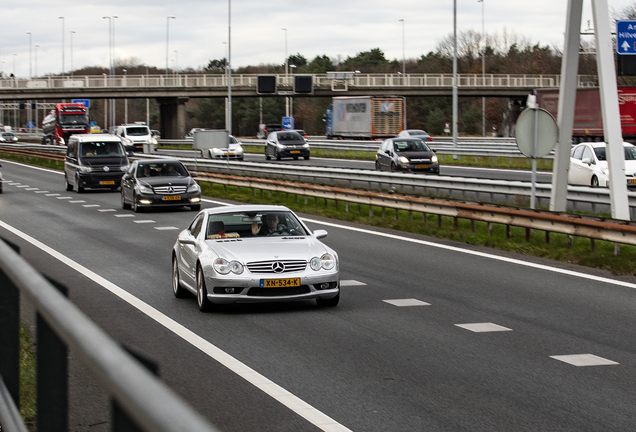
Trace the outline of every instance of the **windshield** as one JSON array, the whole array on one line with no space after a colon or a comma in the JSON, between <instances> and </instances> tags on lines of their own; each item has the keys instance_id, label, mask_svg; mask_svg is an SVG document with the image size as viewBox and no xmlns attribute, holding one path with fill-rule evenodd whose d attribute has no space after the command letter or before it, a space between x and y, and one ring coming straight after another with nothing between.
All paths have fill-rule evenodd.
<instances>
[{"instance_id":1,"label":"windshield","mask_svg":"<svg viewBox=\"0 0 636 432\"><path fill-rule=\"evenodd\" d=\"M208 221L206 235L206 239L233 238L272 236L304 236L309 234L292 212L284 211L277 211L275 212L255 212L251 213L241 212L236 212L214 215L210 215Z\"/></svg>"},{"instance_id":2,"label":"windshield","mask_svg":"<svg viewBox=\"0 0 636 432\"><path fill-rule=\"evenodd\" d=\"M231 144L235 144L239 143L237 139L233 136L230 135L229 138L229 143Z\"/></svg>"},{"instance_id":3,"label":"windshield","mask_svg":"<svg viewBox=\"0 0 636 432\"><path fill-rule=\"evenodd\" d=\"M60 117L60 125L88 125L88 119L85 114L62 114Z\"/></svg>"},{"instance_id":4,"label":"windshield","mask_svg":"<svg viewBox=\"0 0 636 432\"><path fill-rule=\"evenodd\" d=\"M394 144L395 151L398 153L400 152L419 151L431 151L429 147L421 140L411 140L407 141L395 141Z\"/></svg>"},{"instance_id":5,"label":"windshield","mask_svg":"<svg viewBox=\"0 0 636 432\"><path fill-rule=\"evenodd\" d=\"M150 133L149 128L145 127L129 127L127 128L126 129L126 134L129 136L145 136L150 135Z\"/></svg>"},{"instance_id":6,"label":"windshield","mask_svg":"<svg viewBox=\"0 0 636 432\"><path fill-rule=\"evenodd\" d=\"M177 177L187 177L189 175L185 167L180 162L145 162L138 164L137 173L137 178L166 176Z\"/></svg>"},{"instance_id":7,"label":"windshield","mask_svg":"<svg viewBox=\"0 0 636 432\"><path fill-rule=\"evenodd\" d=\"M278 141L294 141L299 140L304 141L303 139L298 132L293 132L289 131L291 132L284 132L278 133Z\"/></svg>"},{"instance_id":8,"label":"windshield","mask_svg":"<svg viewBox=\"0 0 636 432\"><path fill-rule=\"evenodd\" d=\"M2 133L2 136L5 137L12 137L16 136L12 133L4 132L6 133Z\"/></svg>"},{"instance_id":9,"label":"windshield","mask_svg":"<svg viewBox=\"0 0 636 432\"><path fill-rule=\"evenodd\" d=\"M100 142L80 143L80 155L84 157L124 157L124 152L120 142L106 142Z\"/></svg>"},{"instance_id":10,"label":"windshield","mask_svg":"<svg viewBox=\"0 0 636 432\"><path fill-rule=\"evenodd\" d=\"M632 145L624 145L624 154L625 160L636 160L636 147ZM606 152L606 147L593 147L594 151L598 160L601 161L607 161Z\"/></svg>"}]
</instances>

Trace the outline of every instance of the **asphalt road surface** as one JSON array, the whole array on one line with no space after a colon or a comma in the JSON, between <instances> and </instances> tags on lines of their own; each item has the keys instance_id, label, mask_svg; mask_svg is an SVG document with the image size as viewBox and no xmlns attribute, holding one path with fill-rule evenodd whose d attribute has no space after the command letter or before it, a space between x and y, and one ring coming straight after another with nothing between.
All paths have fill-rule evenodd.
<instances>
[{"instance_id":1,"label":"asphalt road surface","mask_svg":"<svg viewBox=\"0 0 636 432\"><path fill-rule=\"evenodd\" d=\"M614 278L604 272L408 234L304 216L312 229L328 229L326 242L340 253L342 285L341 303L337 308L318 308L314 302L267 305L234 305L206 315L198 311L195 299L174 299L170 283L170 251L178 232L189 224L195 214L187 209L138 213L120 209L119 193L92 191L82 194L64 191L62 174L2 160L5 182L0 201L0 235L20 245L24 257L38 270L70 287L70 299L114 338L158 361L162 379L219 429L226 431L616 431L636 430L636 363L633 325L636 302L636 280ZM109 419L106 395L71 354L71 430L107 431ZM148 314L125 301L96 274L150 306L155 312ZM203 206L224 205L209 196ZM24 313L31 320L27 303Z\"/></svg>"}]
</instances>

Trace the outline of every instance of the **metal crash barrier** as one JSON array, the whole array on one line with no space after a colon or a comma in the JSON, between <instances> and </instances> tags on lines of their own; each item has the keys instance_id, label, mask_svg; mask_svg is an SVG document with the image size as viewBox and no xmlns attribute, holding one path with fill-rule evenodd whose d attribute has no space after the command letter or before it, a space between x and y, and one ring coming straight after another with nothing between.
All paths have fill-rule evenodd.
<instances>
[{"instance_id":1,"label":"metal crash barrier","mask_svg":"<svg viewBox=\"0 0 636 432\"><path fill-rule=\"evenodd\" d=\"M0 240L0 431L5 432L27 432L26 427L19 414L20 301L24 296L35 309L37 330L37 431L68 431L68 350L73 353L100 383L112 401L111 430L167 432L188 431L214 432L218 430L206 421L128 352L112 339L68 300L62 292L66 288L50 282L39 273L6 243Z\"/></svg>"}]
</instances>

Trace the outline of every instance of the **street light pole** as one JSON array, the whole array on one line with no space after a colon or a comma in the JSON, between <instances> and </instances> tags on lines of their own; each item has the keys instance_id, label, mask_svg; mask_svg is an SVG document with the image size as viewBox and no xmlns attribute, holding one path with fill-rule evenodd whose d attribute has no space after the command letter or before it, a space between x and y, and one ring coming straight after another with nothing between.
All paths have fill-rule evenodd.
<instances>
[{"instance_id":1,"label":"street light pole","mask_svg":"<svg viewBox=\"0 0 636 432\"><path fill-rule=\"evenodd\" d=\"M29 78L32 79L32 33L30 32L25 33L29 35Z\"/></svg>"},{"instance_id":2,"label":"street light pole","mask_svg":"<svg viewBox=\"0 0 636 432\"><path fill-rule=\"evenodd\" d=\"M401 19L398 21L402 23L402 34L403 58L403 76L405 76L405 32L404 23L405 23L404 19Z\"/></svg>"},{"instance_id":3,"label":"street light pole","mask_svg":"<svg viewBox=\"0 0 636 432\"><path fill-rule=\"evenodd\" d=\"M458 129L458 90L457 67L457 0L453 0L453 76L452 99L453 144L455 148L457 147Z\"/></svg>"},{"instance_id":4,"label":"street light pole","mask_svg":"<svg viewBox=\"0 0 636 432\"><path fill-rule=\"evenodd\" d=\"M38 76L37 69L37 49L41 46L37 44L35 46L35 74L36 78Z\"/></svg>"},{"instance_id":5,"label":"street light pole","mask_svg":"<svg viewBox=\"0 0 636 432\"><path fill-rule=\"evenodd\" d=\"M167 16L166 27L166 79L168 78L169 64L169 20L172 19L176 19L176 17L174 16Z\"/></svg>"},{"instance_id":6,"label":"street light pole","mask_svg":"<svg viewBox=\"0 0 636 432\"><path fill-rule=\"evenodd\" d=\"M287 85L288 83L288 56L287 35L287 29L285 28L280 29L285 32L285 79ZM285 100L286 102L286 117L289 117L290 114L289 109L289 97L286 96Z\"/></svg>"},{"instance_id":7,"label":"street light pole","mask_svg":"<svg viewBox=\"0 0 636 432\"><path fill-rule=\"evenodd\" d=\"M71 31L70 34L70 46L71 52L70 50L71 56L71 80L72 80L74 75L73 58L73 34L77 33L75 31Z\"/></svg>"},{"instance_id":8,"label":"street light pole","mask_svg":"<svg viewBox=\"0 0 636 432\"><path fill-rule=\"evenodd\" d=\"M64 49L65 51L65 28L64 30L65 24L65 18L63 17L59 17L57 18L62 20L62 37L63 35L62 42L62 77L64 76L65 70L65 54Z\"/></svg>"},{"instance_id":9,"label":"street light pole","mask_svg":"<svg viewBox=\"0 0 636 432\"><path fill-rule=\"evenodd\" d=\"M127 98L125 98L125 122L127 125L128 121L128 109ZM127 87L127 69L123 69L124 77L124 86Z\"/></svg>"},{"instance_id":10,"label":"street light pole","mask_svg":"<svg viewBox=\"0 0 636 432\"><path fill-rule=\"evenodd\" d=\"M485 86L485 52L486 46L484 24L484 0L476 0L482 4L482 86ZM482 135L484 138L486 133L485 130L486 126L485 115L485 111L486 107L485 102L485 97L482 97Z\"/></svg>"},{"instance_id":11,"label":"street light pole","mask_svg":"<svg viewBox=\"0 0 636 432\"><path fill-rule=\"evenodd\" d=\"M228 125L228 131L229 135L232 135L232 83L231 60L231 0L228 0L228 57L227 61L228 83L228 112L227 117Z\"/></svg>"}]
</instances>

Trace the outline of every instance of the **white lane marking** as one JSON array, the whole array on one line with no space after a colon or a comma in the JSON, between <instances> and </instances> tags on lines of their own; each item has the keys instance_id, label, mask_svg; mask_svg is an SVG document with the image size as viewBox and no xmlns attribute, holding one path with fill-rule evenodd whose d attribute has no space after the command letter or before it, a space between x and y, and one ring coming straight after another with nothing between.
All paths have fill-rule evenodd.
<instances>
[{"instance_id":1,"label":"white lane marking","mask_svg":"<svg viewBox=\"0 0 636 432\"><path fill-rule=\"evenodd\" d=\"M82 206L88 208L96 207L100 207L100 205L96 204L87 204L85 205Z\"/></svg>"},{"instance_id":2,"label":"white lane marking","mask_svg":"<svg viewBox=\"0 0 636 432\"><path fill-rule=\"evenodd\" d=\"M114 209L100 209L97 211L102 212L114 212L118 210Z\"/></svg>"},{"instance_id":3,"label":"white lane marking","mask_svg":"<svg viewBox=\"0 0 636 432\"><path fill-rule=\"evenodd\" d=\"M16 182L9 182L8 184L12 186L19 185L22 183Z\"/></svg>"},{"instance_id":4,"label":"white lane marking","mask_svg":"<svg viewBox=\"0 0 636 432\"><path fill-rule=\"evenodd\" d=\"M120 218L125 217L135 217L135 215L129 214L117 214L113 216Z\"/></svg>"},{"instance_id":5,"label":"white lane marking","mask_svg":"<svg viewBox=\"0 0 636 432\"><path fill-rule=\"evenodd\" d=\"M492 323L469 323L465 324L454 324L457 326L473 332L491 332L508 331L512 331L512 329L508 328Z\"/></svg>"},{"instance_id":6,"label":"white lane marking","mask_svg":"<svg viewBox=\"0 0 636 432\"><path fill-rule=\"evenodd\" d=\"M73 197L65 196L58 196L57 199L62 200L71 200L72 198Z\"/></svg>"},{"instance_id":7,"label":"white lane marking","mask_svg":"<svg viewBox=\"0 0 636 432\"><path fill-rule=\"evenodd\" d=\"M134 223L142 224L147 223L155 223L155 221L153 220L135 220Z\"/></svg>"},{"instance_id":8,"label":"white lane marking","mask_svg":"<svg viewBox=\"0 0 636 432\"><path fill-rule=\"evenodd\" d=\"M587 366L614 365L618 365L620 363L607 359L591 354L578 354L576 355L564 355L550 356L551 358L573 365L578 367Z\"/></svg>"},{"instance_id":9,"label":"white lane marking","mask_svg":"<svg viewBox=\"0 0 636 432\"><path fill-rule=\"evenodd\" d=\"M34 192L39 194L44 193L49 193L49 191L41 190L37 190L39 191Z\"/></svg>"},{"instance_id":10,"label":"white lane marking","mask_svg":"<svg viewBox=\"0 0 636 432\"><path fill-rule=\"evenodd\" d=\"M412 299L400 299L386 300L382 300L385 302L399 307L422 306L427 306L431 304L415 299L410 298Z\"/></svg>"},{"instance_id":11,"label":"white lane marking","mask_svg":"<svg viewBox=\"0 0 636 432\"><path fill-rule=\"evenodd\" d=\"M0 220L0 226L8 231L30 243L64 264L98 284L152 319L235 373L320 429L327 432L351 432L350 430L269 379L225 352L177 322L108 280L102 277L57 251L32 237Z\"/></svg>"},{"instance_id":12,"label":"white lane marking","mask_svg":"<svg viewBox=\"0 0 636 432\"><path fill-rule=\"evenodd\" d=\"M83 203L87 201L84 200L71 200L73 201L69 201L69 203Z\"/></svg>"},{"instance_id":13,"label":"white lane marking","mask_svg":"<svg viewBox=\"0 0 636 432\"><path fill-rule=\"evenodd\" d=\"M162 231L167 230L179 230L180 228L172 226L167 226L163 227L154 227L154 229Z\"/></svg>"},{"instance_id":14,"label":"white lane marking","mask_svg":"<svg viewBox=\"0 0 636 432\"><path fill-rule=\"evenodd\" d=\"M28 188L31 186L27 185L19 185L21 186L17 186L17 188Z\"/></svg>"},{"instance_id":15,"label":"white lane marking","mask_svg":"<svg viewBox=\"0 0 636 432\"><path fill-rule=\"evenodd\" d=\"M342 280L340 281L340 285L341 287L348 286L365 286L368 284L359 281L353 280Z\"/></svg>"},{"instance_id":16,"label":"white lane marking","mask_svg":"<svg viewBox=\"0 0 636 432\"><path fill-rule=\"evenodd\" d=\"M31 191L36 191L40 189L35 187L33 188L28 188L24 190Z\"/></svg>"},{"instance_id":17,"label":"white lane marking","mask_svg":"<svg viewBox=\"0 0 636 432\"><path fill-rule=\"evenodd\" d=\"M53 193L49 194L44 195L46 196L58 196L61 194L57 193Z\"/></svg>"}]
</instances>

